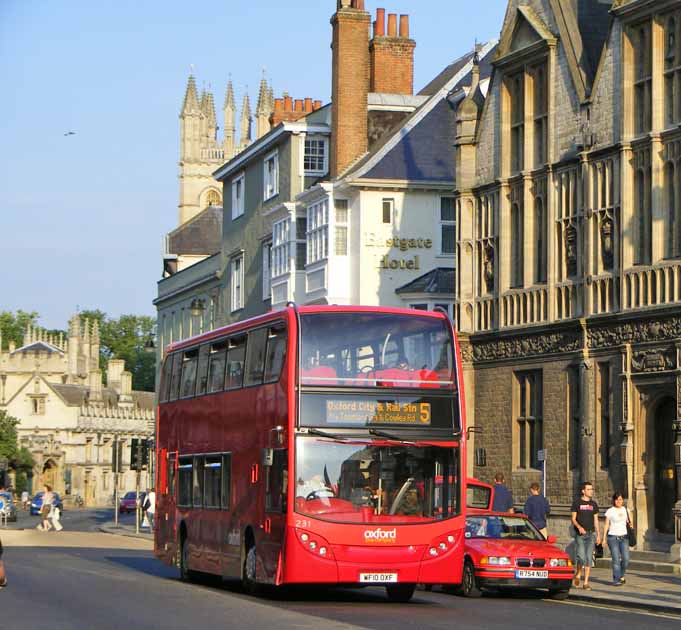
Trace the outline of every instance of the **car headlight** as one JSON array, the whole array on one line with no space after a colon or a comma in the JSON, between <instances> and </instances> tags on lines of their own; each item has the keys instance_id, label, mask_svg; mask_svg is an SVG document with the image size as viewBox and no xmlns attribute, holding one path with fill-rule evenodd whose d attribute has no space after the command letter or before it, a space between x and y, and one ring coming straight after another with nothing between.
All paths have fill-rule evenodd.
<instances>
[{"instance_id":1,"label":"car headlight","mask_svg":"<svg viewBox=\"0 0 681 630\"><path fill-rule=\"evenodd\" d=\"M497 566L510 566L511 562L510 558L506 557L490 556L486 558L487 564Z\"/></svg>"},{"instance_id":2,"label":"car headlight","mask_svg":"<svg viewBox=\"0 0 681 630\"><path fill-rule=\"evenodd\" d=\"M552 567L567 567L568 565L568 560L563 558L559 558L557 559L555 558L550 560L549 566Z\"/></svg>"}]
</instances>

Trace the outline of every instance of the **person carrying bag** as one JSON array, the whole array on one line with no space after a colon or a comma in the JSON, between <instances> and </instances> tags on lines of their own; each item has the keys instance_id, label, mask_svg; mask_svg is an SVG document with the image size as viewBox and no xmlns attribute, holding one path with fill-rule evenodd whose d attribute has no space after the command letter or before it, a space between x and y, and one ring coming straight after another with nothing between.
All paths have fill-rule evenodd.
<instances>
[{"instance_id":1,"label":"person carrying bag","mask_svg":"<svg viewBox=\"0 0 681 630\"><path fill-rule=\"evenodd\" d=\"M628 511L624 504L623 494L616 492L612 498L612 506L606 511L604 533L612 558L613 586L620 586L626 583L625 575L630 560L629 549L632 537L635 546L635 534Z\"/></svg>"}]
</instances>

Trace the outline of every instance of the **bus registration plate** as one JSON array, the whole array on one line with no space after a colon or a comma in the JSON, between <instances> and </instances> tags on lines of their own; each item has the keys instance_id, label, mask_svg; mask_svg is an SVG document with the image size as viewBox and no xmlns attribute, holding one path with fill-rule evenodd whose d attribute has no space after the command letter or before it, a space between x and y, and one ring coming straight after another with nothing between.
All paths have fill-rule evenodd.
<instances>
[{"instance_id":1,"label":"bus registration plate","mask_svg":"<svg viewBox=\"0 0 681 630\"><path fill-rule=\"evenodd\" d=\"M544 570L516 570L516 578L544 579L548 579L548 571Z\"/></svg>"},{"instance_id":2,"label":"bus registration plate","mask_svg":"<svg viewBox=\"0 0 681 630\"><path fill-rule=\"evenodd\" d=\"M394 583L398 582L398 573L359 573L359 579L360 583Z\"/></svg>"}]
</instances>

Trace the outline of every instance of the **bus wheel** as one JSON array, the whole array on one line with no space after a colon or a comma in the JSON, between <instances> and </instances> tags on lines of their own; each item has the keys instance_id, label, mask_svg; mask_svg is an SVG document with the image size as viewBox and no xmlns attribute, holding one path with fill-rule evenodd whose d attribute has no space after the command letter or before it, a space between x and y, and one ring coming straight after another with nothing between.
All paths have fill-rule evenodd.
<instances>
[{"instance_id":1,"label":"bus wheel","mask_svg":"<svg viewBox=\"0 0 681 630\"><path fill-rule=\"evenodd\" d=\"M242 584L245 591L253 595L257 594L258 590L258 585L256 581L256 561L257 563L256 547L254 543L248 548L245 556L242 575Z\"/></svg>"},{"instance_id":2,"label":"bus wheel","mask_svg":"<svg viewBox=\"0 0 681 630\"><path fill-rule=\"evenodd\" d=\"M386 586L386 590L389 601L404 603L409 601L413 596L415 589L415 584L397 584L395 585L390 585Z\"/></svg>"},{"instance_id":3,"label":"bus wheel","mask_svg":"<svg viewBox=\"0 0 681 630\"><path fill-rule=\"evenodd\" d=\"M461 589L461 593L465 596L475 598L481 596L481 591L478 587L473 564L468 558L464 564Z\"/></svg>"},{"instance_id":4,"label":"bus wheel","mask_svg":"<svg viewBox=\"0 0 681 630\"><path fill-rule=\"evenodd\" d=\"M196 573L188 568L189 550L189 545L186 537L182 537L181 544L179 562L179 567L180 579L186 582L190 582L196 580Z\"/></svg>"}]
</instances>

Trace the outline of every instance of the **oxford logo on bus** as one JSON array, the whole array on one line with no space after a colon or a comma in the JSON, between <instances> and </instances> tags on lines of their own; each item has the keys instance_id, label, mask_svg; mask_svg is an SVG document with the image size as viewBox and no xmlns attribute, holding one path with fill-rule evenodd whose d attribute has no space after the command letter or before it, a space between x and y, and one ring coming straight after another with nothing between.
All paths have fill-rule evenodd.
<instances>
[{"instance_id":1,"label":"oxford logo on bus","mask_svg":"<svg viewBox=\"0 0 681 630\"><path fill-rule=\"evenodd\" d=\"M368 529L364 531L364 540L368 543L373 543L392 544L396 542L397 538L397 532L396 528L390 529L384 529L379 527L375 529Z\"/></svg>"}]
</instances>

